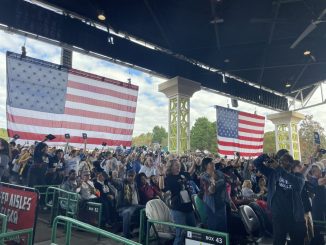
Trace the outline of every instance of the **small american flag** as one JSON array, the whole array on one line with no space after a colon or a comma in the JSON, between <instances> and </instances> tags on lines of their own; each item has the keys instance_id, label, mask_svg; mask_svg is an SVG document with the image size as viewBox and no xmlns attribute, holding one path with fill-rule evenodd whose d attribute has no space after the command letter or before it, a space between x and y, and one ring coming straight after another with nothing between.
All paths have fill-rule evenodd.
<instances>
[{"instance_id":1,"label":"small american flag","mask_svg":"<svg viewBox=\"0 0 326 245\"><path fill-rule=\"evenodd\" d=\"M265 117L245 112L242 112L235 110L218 106L216 107L217 117L217 129L218 151L219 155L225 155L229 157L233 157L235 152L239 152L242 156L246 157L257 156L263 152L263 141L265 121Z\"/></svg>"},{"instance_id":2,"label":"small american flag","mask_svg":"<svg viewBox=\"0 0 326 245\"><path fill-rule=\"evenodd\" d=\"M52 134L56 136L52 144L65 143L64 135L69 133L71 137L70 141L71 145L79 147L83 144L82 133L88 133L87 143L89 148L94 148L106 142L108 146L131 146L138 94L138 87L130 84L124 83L73 69L67 69L51 63L31 58L22 58L18 54L7 52L7 127L10 138L17 133L20 137L21 143L39 141L43 140L45 135Z\"/></svg>"}]
</instances>

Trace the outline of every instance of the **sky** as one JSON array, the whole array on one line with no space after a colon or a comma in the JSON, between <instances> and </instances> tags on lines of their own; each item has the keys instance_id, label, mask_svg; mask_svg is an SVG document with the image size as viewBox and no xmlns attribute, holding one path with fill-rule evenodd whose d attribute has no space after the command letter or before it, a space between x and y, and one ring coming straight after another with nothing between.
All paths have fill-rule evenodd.
<instances>
[{"instance_id":1,"label":"sky","mask_svg":"<svg viewBox=\"0 0 326 245\"><path fill-rule=\"evenodd\" d=\"M158 85L166 80L143 72L78 53L74 51L73 56L73 68L110 78L125 82L130 78L132 83L139 86L139 91L134 131L133 136L149 132L157 125L165 127L167 130L168 124L168 100L164 94L158 92ZM6 97L6 61L5 57L6 51L21 53L21 46L25 44L28 56L59 64L61 52L61 48L40 41L31 39L18 35L6 32L0 30L0 128L6 128L6 113L5 109ZM195 93L191 99L190 116L191 127L194 124L197 118L205 116L211 121L216 121L214 105L227 106L230 102L230 98L214 93L202 90ZM312 114L315 120L321 123L321 125L326 129L326 104L321 106L299 111L305 114ZM277 112L244 102L239 101L239 105L238 110L254 113L265 116ZM270 121L266 120L265 132L274 130L274 126ZM317 90L310 103L320 100L321 92ZM324 85L325 96L326 94L326 85Z\"/></svg>"}]
</instances>

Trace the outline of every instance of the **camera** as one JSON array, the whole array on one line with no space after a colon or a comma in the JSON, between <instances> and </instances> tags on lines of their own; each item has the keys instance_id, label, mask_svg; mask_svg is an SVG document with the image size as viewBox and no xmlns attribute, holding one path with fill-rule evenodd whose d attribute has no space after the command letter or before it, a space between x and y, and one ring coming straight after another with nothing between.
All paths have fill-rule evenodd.
<instances>
[{"instance_id":1,"label":"camera","mask_svg":"<svg viewBox=\"0 0 326 245\"><path fill-rule=\"evenodd\" d=\"M70 139L70 133L69 135L68 133L64 135L65 137L65 139Z\"/></svg>"}]
</instances>

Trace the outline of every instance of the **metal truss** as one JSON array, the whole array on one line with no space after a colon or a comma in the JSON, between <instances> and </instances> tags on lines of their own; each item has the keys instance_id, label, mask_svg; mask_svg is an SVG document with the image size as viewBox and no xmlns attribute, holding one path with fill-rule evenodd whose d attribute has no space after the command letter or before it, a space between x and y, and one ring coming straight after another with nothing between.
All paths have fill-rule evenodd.
<instances>
[{"instance_id":1,"label":"metal truss","mask_svg":"<svg viewBox=\"0 0 326 245\"><path fill-rule=\"evenodd\" d=\"M325 84L325 81L320 82L320 83L308 86L303 88L296 91L294 91L295 95L292 99L289 104L289 110L297 111L301 110L315 107L321 105L326 104L326 99L324 98L323 89L323 84ZM315 93L319 88L321 92L321 96L319 101L315 103L311 104L308 105L308 104ZM310 89L313 88L306 97L304 100L303 92L308 89ZM297 106L297 102L299 102L299 107Z\"/></svg>"}]
</instances>

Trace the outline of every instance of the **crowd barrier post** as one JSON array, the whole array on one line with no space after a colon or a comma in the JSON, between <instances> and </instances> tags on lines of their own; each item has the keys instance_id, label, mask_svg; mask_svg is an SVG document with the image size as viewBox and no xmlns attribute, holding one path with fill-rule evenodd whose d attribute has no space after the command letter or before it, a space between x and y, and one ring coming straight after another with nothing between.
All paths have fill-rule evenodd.
<instances>
[{"instance_id":1,"label":"crowd barrier post","mask_svg":"<svg viewBox=\"0 0 326 245\"><path fill-rule=\"evenodd\" d=\"M1 233L5 233L7 230L7 216L4 214L0 213L1 225L2 225L1 229Z\"/></svg>"},{"instance_id":2,"label":"crowd barrier post","mask_svg":"<svg viewBox=\"0 0 326 245\"><path fill-rule=\"evenodd\" d=\"M146 240L145 244L148 245L149 243L150 229L152 224L157 224L164 225L177 228L180 228L186 231L195 232L203 234L207 234L209 236L218 237L218 239L219 239L217 243L223 245L230 245L229 240L229 235L230 234L221 232L210 230L204 229L196 227L182 225L169 222L165 222L156 220L149 219L147 220L146 235Z\"/></svg>"},{"instance_id":3,"label":"crowd barrier post","mask_svg":"<svg viewBox=\"0 0 326 245\"><path fill-rule=\"evenodd\" d=\"M7 216L1 213L0 212L1 226L1 234L6 233L7 229ZM0 239L0 244L4 244L4 240L2 239Z\"/></svg>"},{"instance_id":4,"label":"crowd barrier post","mask_svg":"<svg viewBox=\"0 0 326 245\"><path fill-rule=\"evenodd\" d=\"M66 245L70 245L71 243L71 235L72 227L82 228L83 230L99 235L103 237L109 238L117 242L120 242L127 245L141 245L141 244L128 239L117 235L113 233L103 230L99 228L85 223L66 216L57 216L54 220L52 228L51 238L51 242L52 244L56 244L56 242L57 226L60 221L60 223L64 222L66 225L66 234L65 239L66 239L65 243Z\"/></svg>"},{"instance_id":5,"label":"crowd barrier post","mask_svg":"<svg viewBox=\"0 0 326 245\"><path fill-rule=\"evenodd\" d=\"M143 209L141 209L140 214L140 218L139 235L139 243L142 243L143 242L146 235L145 231L144 227L145 229L146 216L146 212L145 208Z\"/></svg>"}]
</instances>

